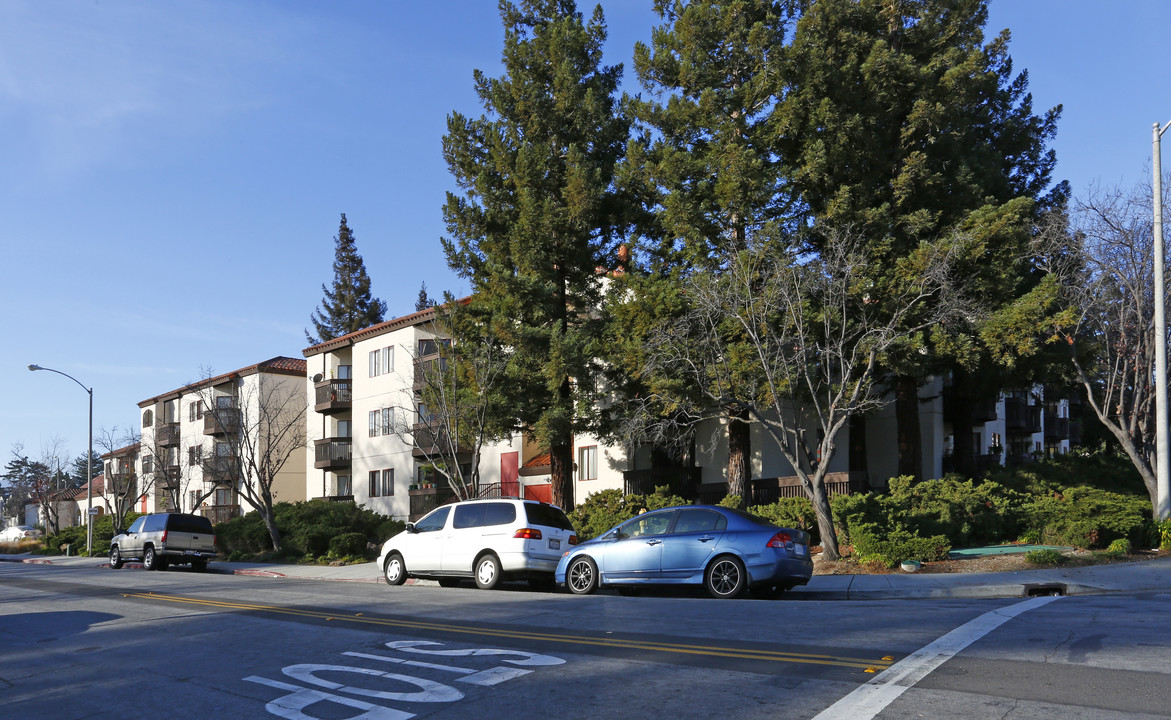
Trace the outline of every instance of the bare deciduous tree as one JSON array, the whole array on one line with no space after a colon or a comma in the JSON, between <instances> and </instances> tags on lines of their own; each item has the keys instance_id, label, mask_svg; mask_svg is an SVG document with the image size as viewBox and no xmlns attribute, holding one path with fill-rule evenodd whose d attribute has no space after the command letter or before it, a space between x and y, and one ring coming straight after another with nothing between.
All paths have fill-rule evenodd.
<instances>
[{"instance_id":1,"label":"bare deciduous tree","mask_svg":"<svg viewBox=\"0 0 1171 720\"><path fill-rule=\"evenodd\" d=\"M703 395L707 404L680 408L658 433L657 441L719 415L725 408L740 408L761 425L793 470L814 507L826 557L836 559L840 555L824 479L840 432L851 417L871 411L884 403L884 392L875 375L885 353L942 319L955 305L948 298L949 243L925 246L908 258L900 269L899 297L873 302L865 278L864 239L843 231L832 235L819 255L774 243L759 243L729 256L720 273L693 278L686 289L691 306L680 322L658 328L648 347L649 362L665 368L683 369ZM662 408L662 399L644 398L648 408Z\"/></svg>"},{"instance_id":2,"label":"bare deciduous tree","mask_svg":"<svg viewBox=\"0 0 1171 720\"><path fill-rule=\"evenodd\" d=\"M1071 347L1074 368L1092 411L1117 441L1141 476L1155 506L1157 502L1154 364L1157 339L1154 332L1153 217L1150 184L1130 191L1092 189L1087 198L1077 204L1070 234L1060 225L1041 236L1043 256L1049 258L1048 270L1059 278L1066 310L1074 310L1074 326L1060 329Z\"/></svg>"},{"instance_id":3,"label":"bare deciduous tree","mask_svg":"<svg viewBox=\"0 0 1171 720\"><path fill-rule=\"evenodd\" d=\"M493 423L500 414L493 411L500 403L500 383L507 364L507 352L490 338L476 337L458 328L466 326L456 320L461 304L449 296L444 305L435 307L435 320L426 328L440 341L436 342L437 357L427 358L414 357L414 385L418 390L419 406L396 408L392 432L405 442L410 443L448 484L460 500L476 498L481 490L479 466L484 446L506 434Z\"/></svg>"},{"instance_id":4,"label":"bare deciduous tree","mask_svg":"<svg viewBox=\"0 0 1171 720\"><path fill-rule=\"evenodd\" d=\"M204 490L205 497L213 492L216 486L231 487L246 504L261 515L275 550L282 550L281 534L276 524L273 510L276 502L274 486L283 470L296 453L307 446L305 423L307 408L303 384L289 381L289 377L258 372L246 379L231 377L227 385L207 386L200 390L200 396L211 419L224 439L203 462L204 477L211 487ZM224 387L230 387L232 394L220 394Z\"/></svg>"}]
</instances>

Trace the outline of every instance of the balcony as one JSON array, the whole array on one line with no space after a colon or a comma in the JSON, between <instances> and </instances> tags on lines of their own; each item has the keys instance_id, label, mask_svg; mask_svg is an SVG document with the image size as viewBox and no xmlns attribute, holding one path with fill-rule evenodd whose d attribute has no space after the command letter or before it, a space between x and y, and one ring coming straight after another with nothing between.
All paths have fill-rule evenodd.
<instances>
[{"instance_id":1,"label":"balcony","mask_svg":"<svg viewBox=\"0 0 1171 720\"><path fill-rule=\"evenodd\" d=\"M668 486L671 494L678 495L689 500L694 500L697 496L702 474L702 467L691 467L673 468L669 467L627 471L623 472L625 494L649 495L654 493L656 486Z\"/></svg>"},{"instance_id":2,"label":"balcony","mask_svg":"<svg viewBox=\"0 0 1171 720\"><path fill-rule=\"evenodd\" d=\"M222 523L241 516L241 509L239 505L217 505L215 506L205 506L200 509L200 513L214 524Z\"/></svg>"},{"instance_id":3,"label":"balcony","mask_svg":"<svg viewBox=\"0 0 1171 720\"><path fill-rule=\"evenodd\" d=\"M459 497L448 487L435 487L431 487L409 490L409 516L411 523L416 521L439 506L457 501Z\"/></svg>"},{"instance_id":4,"label":"balcony","mask_svg":"<svg viewBox=\"0 0 1171 720\"><path fill-rule=\"evenodd\" d=\"M327 438L315 441L315 468L332 470L349 468L351 464L352 452L351 438Z\"/></svg>"},{"instance_id":5,"label":"balcony","mask_svg":"<svg viewBox=\"0 0 1171 720\"><path fill-rule=\"evenodd\" d=\"M1042 405L1029 405L1024 398L1008 397L1005 400L1005 422L1006 432L1013 432L1019 434L1034 434L1042 431Z\"/></svg>"},{"instance_id":6,"label":"balcony","mask_svg":"<svg viewBox=\"0 0 1171 720\"><path fill-rule=\"evenodd\" d=\"M160 422L155 424L155 436L156 444L163 447L176 446L180 444L180 427L178 422L166 423Z\"/></svg>"},{"instance_id":7,"label":"balcony","mask_svg":"<svg viewBox=\"0 0 1171 720\"><path fill-rule=\"evenodd\" d=\"M216 410L207 412L204 416L204 427L203 434L211 436L230 435L238 434L240 427L241 413L239 408L230 407L228 408L217 408Z\"/></svg>"},{"instance_id":8,"label":"balcony","mask_svg":"<svg viewBox=\"0 0 1171 720\"><path fill-rule=\"evenodd\" d=\"M1045 413L1044 420L1044 429L1046 442L1059 442L1070 438L1070 419L1057 417L1055 413Z\"/></svg>"},{"instance_id":9,"label":"balcony","mask_svg":"<svg viewBox=\"0 0 1171 720\"><path fill-rule=\"evenodd\" d=\"M450 445L445 432L429 423L415 423L412 428L412 435L414 440L412 452L413 456L417 458L433 457L437 455L445 455L450 452ZM457 448L457 452L464 452L463 448Z\"/></svg>"},{"instance_id":10,"label":"balcony","mask_svg":"<svg viewBox=\"0 0 1171 720\"><path fill-rule=\"evenodd\" d=\"M350 411L352 406L352 381L348 379L336 379L323 381L315 384L315 411L324 414L330 414Z\"/></svg>"},{"instance_id":11,"label":"balcony","mask_svg":"<svg viewBox=\"0 0 1171 720\"><path fill-rule=\"evenodd\" d=\"M446 369L447 359L443 358L436 354L429 357L414 360L414 371L413 390L420 391L429 384L429 376L431 378L430 382L434 383L437 378L433 377L438 373L441 376Z\"/></svg>"},{"instance_id":12,"label":"balcony","mask_svg":"<svg viewBox=\"0 0 1171 720\"><path fill-rule=\"evenodd\" d=\"M212 457L204 460L203 464L204 482L220 485L233 485L239 476L237 458L230 457Z\"/></svg>"}]
</instances>

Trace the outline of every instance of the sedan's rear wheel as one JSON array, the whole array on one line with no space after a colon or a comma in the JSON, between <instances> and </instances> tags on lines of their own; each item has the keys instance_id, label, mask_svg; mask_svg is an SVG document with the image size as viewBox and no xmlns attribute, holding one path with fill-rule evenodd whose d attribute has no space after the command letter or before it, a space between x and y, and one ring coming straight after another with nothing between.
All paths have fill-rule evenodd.
<instances>
[{"instance_id":1,"label":"sedan's rear wheel","mask_svg":"<svg viewBox=\"0 0 1171 720\"><path fill-rule=\"evenodd\" d=\"M113 546L110 550L110 567L113 569L118 569L122 568L124 563L120 556L120 552L117 546Z\"/></svg>"},{"instance_id":2,"label":"sedan's rear wheel","mask_svg":"<svg viewBox=\"0 0 1171 720\"><path fill-rule=\"evenodd\" d=\"M501 569L499 560L494 554L486 554L477 561L475 572L475 578L477 586L482 589L492 589L496 587L500 581Z\"/></svg>"},{"instance_id":3,"label":"sedan's rear wheel","mask_svg":"<svg viewBox=\"0 0 1171 720\"><path fill-rule=\"evenodd\" d=\"M398 553L393 553L388 559L384 568L384 577L387 584L393 586L398 586L403 584L406 579L406 571L403 559Z\"/></svg>"},{"instance_id":4,"label":"sedan's rear wheel","mask_svg":"<svg viewBox=\"0 0 1171 720\"><path fill-rule=\"evenodd\" d=\"M746 573L743 563L737 558L733 556L724 556L717 559L709 566L705 575L705 584L711 596L721 599L728 599L738 597L745 589L747 583Z\"/></svg>"},{"instance_id":5,"label":"sedan's rear wheel","mask_svg":"<svg viewBox=\"0 0 1171 720\"><path fill-rule=\"evenodd\" d=\"M593 593L598 588L598 581L596 564L591 558L583 556L575 559L570 563L566 575L567 586L571 593L575 594L584 595Z\"/></svg>"}]
</instances>

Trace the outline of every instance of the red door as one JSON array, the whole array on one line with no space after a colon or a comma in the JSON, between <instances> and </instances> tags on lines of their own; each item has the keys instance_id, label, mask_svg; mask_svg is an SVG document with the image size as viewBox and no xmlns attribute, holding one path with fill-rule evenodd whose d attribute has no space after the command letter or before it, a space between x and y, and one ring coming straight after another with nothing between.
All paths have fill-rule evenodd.
<instances>
[{"instance_id":1,"label":"red door","mask_svg":"<svg viewBox=\"0 0 1171 720\"><path fill-rule=\"evenodd\" d=\"M519 452L509 452L507 453L502 453L500 458L501 468L501 495L504 497L519 497L519 487L518 483L519 471Z\"/></svg>"}]
</instances>

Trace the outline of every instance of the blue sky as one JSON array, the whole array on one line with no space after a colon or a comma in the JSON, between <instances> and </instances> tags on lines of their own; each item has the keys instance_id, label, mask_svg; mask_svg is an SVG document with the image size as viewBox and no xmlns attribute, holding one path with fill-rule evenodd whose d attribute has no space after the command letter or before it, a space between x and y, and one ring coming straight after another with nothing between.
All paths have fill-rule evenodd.
<instances>
[{"instance_id":1,"label":"blue sky","mask_svg":"<svg viewBox=\"0 0 1171 720\"><path fill-rule=\"evenodd\" d=\"M495 2L196 0L1 0L0 19L0 247L3 251L1 370L7 379L0 415L0 464L17 442L34 457L55 437L76 457L86 446L86 395L65 377L27 371L30 362L57 369L94 388L94 427L121 434L138 423L137 402L201 377L206 369L222 373L278 355L301 357L305 327L332 276L333 241L340 213L346 213L377 295L387 301L391 316L411 312L422 281L433 295L467 289L447 268L438 240L444 233L440 206L454 185L442 159L440 143L448 113L481 114L471 83L474 68L497 75L502 34ZM1171 5L1160 1L992 0L988 35L1009 27L1015 69L1028 69L1037 112L1061 102L1057 175L1082 196L1092 183L1134 185L1150 174L1151 124L1171 119L1168 58L1161 56ZM603 1L610 32L606 61L626 64L626 89L637 90L629 67L633 43L648 38L655 19L648 0Z\"/></svg>"}]
</instances>

